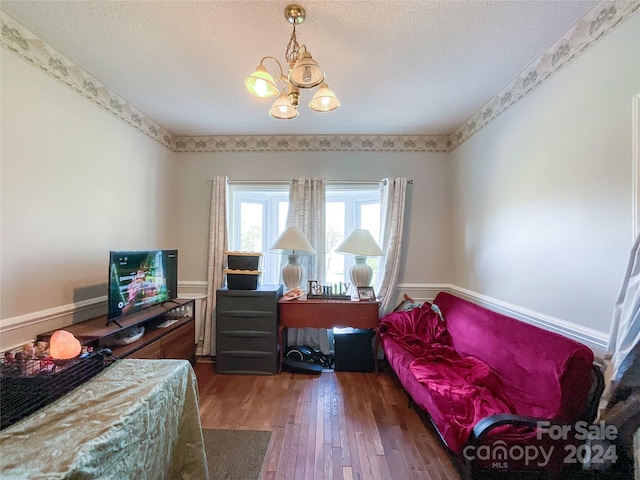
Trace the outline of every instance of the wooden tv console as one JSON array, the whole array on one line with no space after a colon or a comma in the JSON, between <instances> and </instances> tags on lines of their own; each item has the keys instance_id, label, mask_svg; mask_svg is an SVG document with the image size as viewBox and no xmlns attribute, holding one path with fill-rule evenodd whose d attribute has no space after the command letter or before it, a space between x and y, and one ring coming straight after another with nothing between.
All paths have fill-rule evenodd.
<instances>
[{"instance_id":1,"label":"wooden tv console","mask_svg":"<svg viewBox=\"0 0 640 480\"><path fill-rule=\"evenodd\" d=\"M115 358L164 359L186 359L195 364L195 299L175 299L117 319L118 324L111 322L107 323L107 316L105 315L62 328L71 333L84 345L97 349L106 347L111 349ZM126 329L138 326L145 326L145 331L141 338L131 343L124 345L114 345L113 340ZM39 334L38 339L47 341L54 331ZM177 320L169 326L162 328L158 326L168 320Z\"/></svg>"}]
</instances>

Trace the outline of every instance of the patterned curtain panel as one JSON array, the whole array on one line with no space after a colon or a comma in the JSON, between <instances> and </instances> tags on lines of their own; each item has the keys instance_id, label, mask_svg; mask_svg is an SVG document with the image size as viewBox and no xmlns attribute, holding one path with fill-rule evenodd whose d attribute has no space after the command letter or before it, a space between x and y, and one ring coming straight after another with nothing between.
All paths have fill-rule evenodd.
<instances>
[{"instance_id":1,"label":"patterned curtain panel","mask_svg":"<svg viewBox=\"0 0 640 480\"><path fill-rule=\"evenodd\" d=\"M213 179L211 197L209 235L207 274L208 285L207 290L206 310L201 335L203 341L202 356L214 356L216 352L215 324L216 290L222 287L224 283L224 255L228 245L227 234L227 220L226 216L228 184L229 180L227 176L217 176Z\"/></svg>"},{"instance_id":2,"label":"patterned curtain panel","mask_svg":"<svg viewBox=\"0 0 640 480\"><path fill-rule=\"evenodd\" d=\"M316 280L322 285L325 280L326 256L326 179L310 178L291 179L289 194L289 208L287 222L287 226L297 227L301 229L316 252L316 255L308 256L302 256L300 262L305 272L301 282L301 288L306 289L307 279ZM288 345L306 345L318 348L322 352L326 354L330 353L327 332L323 329L299 329L289 328L287 338Z\"/></svg>"},{"instance_id":3,"label":"patterned curtain panel","mask_svg":"<svg viewBox=\"0 0 640 480\"><path fill-rule=\"evenodd\" d=\"M406 178L389 178L381 180L381 223L380 233L382 241L380 246L385 254L380 261L375 291L381 303L380 310L381 317L393 309L395 300L395 294L398 282L403 235L407 182Z\"/></svg>"}]
</instances>

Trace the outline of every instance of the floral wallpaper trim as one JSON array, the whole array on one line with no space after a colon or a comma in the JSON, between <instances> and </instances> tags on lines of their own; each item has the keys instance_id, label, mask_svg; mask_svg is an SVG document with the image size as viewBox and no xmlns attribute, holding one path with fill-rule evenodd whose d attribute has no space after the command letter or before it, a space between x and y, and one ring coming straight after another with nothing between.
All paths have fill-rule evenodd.
<instances>
[{"instance_id":1,"label":"floral wallpaper trim","mask_svg":"<svg viewBox=\"0 0 640 480\"><path fill-rule=\"evenodd\" d=\"M448 149L453 150L494 119L527 95L558 71L580 55L620 24L623 20L634 14L640 7L640 0L632 1L608 1L602 2L588 12L569 30L544 53L526 67L515 79L449 135Z\"/></svg>"},{"instance_id":2,"label":"floral wallpaper trim","mask_svg":"<svg viewBox=\"0 0 640 480\"><path fill-rule=\"evenodd\" d=\"M173 134L147 116L121 97L51 47L3 11L0 9L0 45L19 56L26 61L60 82L93 103L103 108L136 129L146 134L169 149L173 138Z\"/></svg>"},{"instance_id":3,"label":"floral wallpaper trim","mask_svg":"<svg viewBox=\"0 0 640 480\"><path fill-rule=\"evenodd\" d=\"M294 136L217 136L175 137L171 149L176 152L259 152L331 151L356 152L447 152L448 136L411 136L365 135L336 136L332 135Z\"/></svg>"},{"instance_id":4,"label":"floral wallpaper trim","mask_svg":"<svg viewBox=\"0 0 640 480\"><path fill-rule=\"evenodd\" d=\"M356 135L276 136L175 136L44 42L5 12L0 9L0 45L22 58L92 102L110 112L133 127L175 152L239 152L320 151L369 152L378 151L401 152L448 152L460 145L502 113L515 104L611 31L622 22L640 9L640 0L614 0L601 2L584 16L542 55L523 70L515 79L461 125L448 135L434 136Z\"/></svg>"}]
</instances>

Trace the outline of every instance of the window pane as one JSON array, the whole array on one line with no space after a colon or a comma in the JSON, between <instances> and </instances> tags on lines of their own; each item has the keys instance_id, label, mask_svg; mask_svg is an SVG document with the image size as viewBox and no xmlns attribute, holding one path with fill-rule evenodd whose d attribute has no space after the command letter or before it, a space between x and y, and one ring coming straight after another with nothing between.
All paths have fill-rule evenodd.
<instances>
[{"instance_id":1,"label":"window pane","mask_svg":"<svg viewBox=\"0 0 640 480\"><path fill-rule=\"evenodd\" d=\"M380 203L379 202L363 202L359 204L359 210L360 228L369 230L375 241L380 245ZM377 280L379 263L381 257L367 257L367 264L372 267L373 273L371 285L375 285Z\"/></svg>"},{"instance_id":2,"label":"window pane","mask_svg":"<svg viewBox=\"0 0 640 480\"><path fill-rule=\"evenodd\" d=\"M380 243L380 203L369 203L365 204L362 204L360 208L361 228L369 230L376 242Z\"/></svg>"},{"instance_id":3,"label":"window pane","mask_svg":"<svg viewBox=\"0 0 640 480\"><path fill-rule=\"evenodd\" d=\"M263 237L263 225L262 221L263 215L263 208L262 204L256 203L241 202L240 209L240 217L241 221L240 230L240 251L249 251L258 252L262 251Z\"/></svg>"},{"instance_id":4,"label":"window pane","mask_svg":"<svg viewBox=\"0 0 640 480\"><path fill-rule=\"evenodd\" d=\"M345 267L345 255L332 252L342 241L346 235L345 230L345 210L346 206L345 202L327 202L326 209L327 255L326 282L331 285L345 281Z\"/></svg>"},{"instance_id":5,"label":"window pane","mask_svg":"<svg viewBox=\"0 0 640 480\"><path fill-rule=\"evenodd\" d=\"M273 241L285 230L287 219L289 203L288 201L282 201L278 203L278 230L276 235L273 240Z\"/></svg>"}]
</instances>

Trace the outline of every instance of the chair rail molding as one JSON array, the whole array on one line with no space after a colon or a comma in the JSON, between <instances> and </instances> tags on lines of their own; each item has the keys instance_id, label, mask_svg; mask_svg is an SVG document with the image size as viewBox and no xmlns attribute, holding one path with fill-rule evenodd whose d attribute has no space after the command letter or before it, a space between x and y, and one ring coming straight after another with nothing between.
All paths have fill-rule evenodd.
<instances>
[{"instance_id":1,"label":"chair rail molding","mask_svg":"<svg viewBox=\"0 0 640 480\"><path fill-rule=\"evenodd\" d=\"M17 348L28 342L33 341L40 332L61 329L72 324L107 314L107 305L108 297L105 295L55 307L32 312L0 320L0 352ZM179 281L178 286L180 298L199 299L206 297L207 281Z\"/></svg>"},{"instance_id":2,"label":"chair rail molding","mask_svg":"<svg viewBox=\"0 0 640 480\"><path fill-rule=\"evenodd\" d=\"M0 351L12 350L34 340L41 332L61 329L69 325L93 318L107 313L107 295L94 298L16 316L0 320Z\"/></svg>"},{"instance_id":3,"label":"chair rail molding","mask_svg":"<svg viewBox=\"0 0 640 480\"><path fill-rule=\"evenodd\" d=\"M42 310L4 319L0 321L0 334L23 327L33 325L84 312L91 311L98 308L102 308L106 307L107 301L107 295L60 306Z\"/></svg>"},{"instance_id":4,"label":"chair rail molding","mask_svg":"<svg viewBox=\"0 0 640 480\"><path fill-rule=\"evenodd\" d=\"M206 296L208 283L207 281L179 281L178 286L179 296L182 298L201 298L202 296Z\"/></svg>"}]
</instances>

